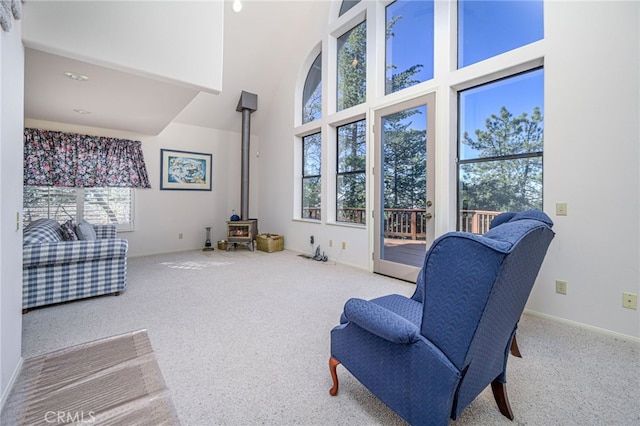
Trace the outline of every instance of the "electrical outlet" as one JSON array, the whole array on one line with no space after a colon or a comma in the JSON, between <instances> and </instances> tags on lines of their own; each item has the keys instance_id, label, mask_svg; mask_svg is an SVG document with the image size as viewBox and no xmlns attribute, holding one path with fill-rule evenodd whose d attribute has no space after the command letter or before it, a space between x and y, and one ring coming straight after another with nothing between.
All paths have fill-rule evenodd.
<instances>
[{"instance_id":1,"label":"electrical outlet","mask_svg":"<svg viewBox=\"0 0 640 426\"><path fill-rule=\"evenodd\" d=\"M310 237L310 244L313 245L314 243L314 237L312 234Z\"/></svg>"},{"instance_id":2,"label":"electrical outlet","mask_svg":"<svg viewBox=\"0 0 640 426\"><path fill-rule=\"evenodd\" d=\"M564 295L568 294L567 293L567 282L565 281L560 280L556 280L556 293Z\"/></svg>"},{"instance_id":3,"label":"electrical outlet","mask_svg":"<svg viewBox=\"0 0 640 426\"><path fill-rule=\"evenodd\" d=\"M567 203L563 202L558 202L560 203L556 203L556 215L559 216L567 216Z\"/></svg>"},{"instance_id":4,"label":"electrical outlet","mask_svg":"<svg viewBox=\"0 0 640 426\"><path fill-rule=\"evenodd\" d=\"M183 233L179 233L178 235L178 239L183 239Z\"/></svg>"},{"instance_id":5,"label":"electrical outlet","mask_svg":"<svg viewBox=\"0 0 640 426\"><path fill-rule=\"evenodd\" d=\"M637 309L637 294L629 293L624 291L623 296L623 301L622 305L624 308L633 309Z\"/></svg>"},{"instance_id":6,"label":"electrical outlet","mask_svg":"<svg viewBox=\"0 0 640 426\"><path fill-rule=\"evenodd\" d=\"M333 240L329 240L329 247L333 247Z\"/></svg>"},{"instance_id":7,"label":"electrical outlet","mask_svg":"<svg viewBox=\"0 0 640 426\"><path fill-rule=\"evenodd\" d=\"M345 250L346 248L346 243L344 240L342 243L342 250Z\"/></svg>"}]
</instances>

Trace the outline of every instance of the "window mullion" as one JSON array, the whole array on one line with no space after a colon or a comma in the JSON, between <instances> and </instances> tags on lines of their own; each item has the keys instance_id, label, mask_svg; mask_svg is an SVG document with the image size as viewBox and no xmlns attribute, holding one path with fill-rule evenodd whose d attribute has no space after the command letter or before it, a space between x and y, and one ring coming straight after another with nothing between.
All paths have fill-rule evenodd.
<instances>
[{"instance_id":1,"label":"window mullion","mask_svg":"<svg viewBox=\"0 0 640 426\"><path fill-rule=\"evenodd\" d=\"M78 223L84 219L84 188L76 188L76 220Z\"/></svg>"}]
</instances>

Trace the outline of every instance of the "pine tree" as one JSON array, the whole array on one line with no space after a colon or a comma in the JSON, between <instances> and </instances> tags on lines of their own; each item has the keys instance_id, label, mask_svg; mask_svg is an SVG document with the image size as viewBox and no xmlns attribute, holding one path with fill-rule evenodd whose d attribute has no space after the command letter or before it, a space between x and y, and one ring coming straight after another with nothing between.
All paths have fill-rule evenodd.
<instances>
[{"instance_id":1,"label":"pine tree","mask_svg":"<svg viewBox=\"0 0 640 426\"><path fill-rule=\"evenodd\" d=\"M543 140L543 119L539 107L535 107L530 117L525 112L515 118L503 105L498 115L492 114L486 121L484 130L478 128L473 139L466 131L463 136L463 144L478 152L476 161L460 164L460 181L462 192L462 210L517 211L542 208L542 162Z\"/></svg>"}]
</instances>

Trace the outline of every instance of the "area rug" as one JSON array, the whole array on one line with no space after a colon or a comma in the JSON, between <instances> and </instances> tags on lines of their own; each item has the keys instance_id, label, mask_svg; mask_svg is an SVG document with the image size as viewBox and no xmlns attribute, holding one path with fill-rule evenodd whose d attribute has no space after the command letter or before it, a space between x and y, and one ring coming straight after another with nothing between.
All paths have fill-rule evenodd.
<instances>
[{"instance_id":1,"label":"area rug","mask_svg":"<svg viewBox=\"0 0 640 426\"><path fill-rule=\"evenodd\" d=\"M3 410L0 423L10 425L50 425L54 424L113 425L179 425L180 423L154 354L146 330L141 330L94 341L32 358L25 361L17 381Z\"/></svg>"}]
</instances>

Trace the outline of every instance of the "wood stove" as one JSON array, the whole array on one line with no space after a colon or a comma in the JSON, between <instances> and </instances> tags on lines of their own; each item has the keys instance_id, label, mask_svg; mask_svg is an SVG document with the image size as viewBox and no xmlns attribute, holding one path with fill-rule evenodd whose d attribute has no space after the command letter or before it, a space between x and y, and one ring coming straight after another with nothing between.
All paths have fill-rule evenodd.
<instances>
[{"instance_id":1,"label":"wood stove","mask_svg":"<svg viewBox=\"0 0 640 426\"><path fill-rule=\"evenodd\" d=\"M234 249L239 244L246 245L252 252L255 248L254 242L258 234L257 219L247 219L249 220L227 221L227 252L233 245Z\"/></svg>"},{"instance_id":2,"label":"wood stove","mask_svg":"<svg viewBox=\"0 0 640 426\"><path fill-rule=\"evenodd\" d=\"M241 209L240 220L233 220L227 221L227 252L232 246L235 248L240 244L247 245L248 248L253 251L258 233L257 219L249 219L249 162L250 130L250 119L251 113L257 110L257 95L243 91L236 109L235 110L242 113L242 142L241 157L242 161L241 168L240 195ZM237 219L236 213L231 219Z\"/></svg>"}]
</instances>

